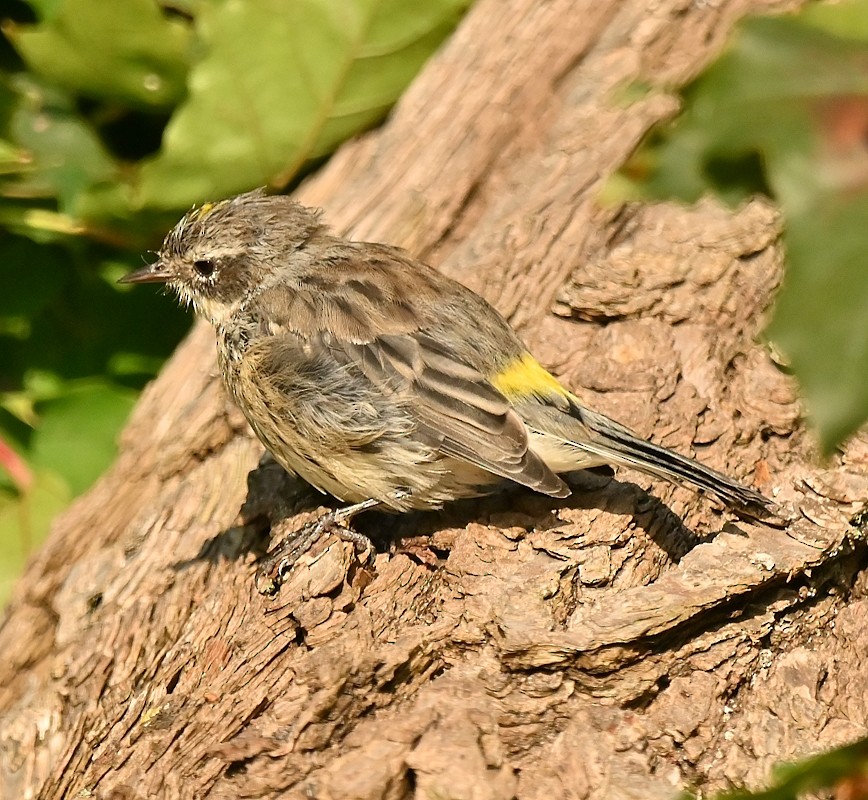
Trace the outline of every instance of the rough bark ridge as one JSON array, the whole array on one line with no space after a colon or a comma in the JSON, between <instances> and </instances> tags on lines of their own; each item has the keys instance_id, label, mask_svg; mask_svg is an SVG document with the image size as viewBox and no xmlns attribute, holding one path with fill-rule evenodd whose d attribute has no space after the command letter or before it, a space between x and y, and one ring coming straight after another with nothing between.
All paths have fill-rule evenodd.
<instances>
[{"instance_id":1,"label":"rough bark ridge","mask_svg":"<svg viewBox=\"0 0 868 800\"><path fill-rule=\"evenodd\" d=\"M480 0L381 130L350 144L298 194L303 201L324 206L332 225L356 236L400 243L478 290L511 318L540 358L594 406L669 446L689 452L802 508L801 518L786 531L732 522L694 494L621 471L615 481L594 475L562 504L519 491L426 515L367 519L368 532L399 538L397 547L360 566L345 544L329 540L309 556L275 601L258 597L250 581L276 495L301 507L310 496L267 467L245 479L262 452L218 387L211 330L198 326L143 398L123 437L122 453L112 471L62 519L20 583L0 630L0 796L21 797L614 798L671 797L679 786L719 789L731 782L761 783L773 762L865 734L864 657L868 643L863 543L847 521L868 493L868 440L857 437L826 470L813 466L792 383L754 342L781 276L776 212L758 201L732 213L712 204L601 209L594 202L602 182L674 102L658 92L626 106L617 88L636 77L658 83L687 80L714 55L739 15L784 5L749 0L574 3L570 0Z\"/></svg>"}]
</instances>

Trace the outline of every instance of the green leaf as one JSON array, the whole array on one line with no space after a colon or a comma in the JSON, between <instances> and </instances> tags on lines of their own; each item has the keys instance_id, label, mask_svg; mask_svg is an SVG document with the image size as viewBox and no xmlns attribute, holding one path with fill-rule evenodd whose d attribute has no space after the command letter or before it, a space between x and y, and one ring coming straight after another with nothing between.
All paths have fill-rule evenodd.
<instances>
[{"instance_id":1,"label":"green leaf","mask_svg":"<svg viewBox=\"0 0 868 800\"><path fill-rule=\"evenodd\" d=\"M817 425L826 453L868 417L868 274L865 263L868 239L868 82L868 0L852 0L848 3L810 7L800 16L749 19L744 22L727 52L685 91L685 111L633 158L625 173L644 179L639 188L654 197L677 197L691 202L710 190L735 204L764 189L772 193L784 211L788 269L769 333L787 355L804 391L810 413Z\"/></svg>"},{"instance_id":2,"label":"green leaf","mask_svg":"<svg viewBox=\"0 0 868 800\"><path fill-rule=\"evenodd\" d=\"M35 10L39 19L45 21L50 19L58 13L63 4L64 0L27 0L28 4Z\"/></svg>"},{"instance_id":3,"label":"green leaf","mask_svg":"<svg viewBox=\"0 0 868 800\"><path fill-rule=\"evenodd\" d=\"M785 234L788 268L768 334L788 356L800 381L809 404L809 412L819 431L824 451L828 453L849 434L857 429L868 416L868 269L865 262L868 245L865 228L868 217L868 196L864 192L848 200L819 195L817 204L789 218Z\"/></svg>"},{"instance_id":4,"label":"green leaf","mask_svg":"<svg viewBox=\"0 0 868 800\"><path fill-rule=\"evenodd\" d=\"M18 172L26 165L26 155L17 147L8 141L0 139L0 175L8 174Z\"/></svg>"},{"instance_id":5,"label":"green leaf","mask_svg":"<svg viewBox=\"0 0 868 800\"><path fill-rule=\"evenodd\" d=\"M836 6L820 3L815 3L805 6L799 14L799 18L807 24L811 26L841 38L850 38L860 41L868 40L868 16L865 12L865 6L859 2L846 2Z\"/></svg>"},{"instance_id":6,"label":"green leaf","mask_svg":"<svg viewBox=\"0 0 868 800\"><path fill-rule=\"evenodd\" d=\"M184 208L207 197L221 197L258 184L285 186L306 162L332 151L342 140L378 122L456 22L468 0L424 0L410 4L397 0L266 0L256 3L228 0L202 5L196 23L206 54L190 71L188 100L176 111L165 132L162 152L141 170L140 204L156 208Z\"/></svg>"},{"instance_id":7,"label":"green leaf","mask_svg":"<svg viewBox=\"0 0 868 800\"><path fill-rule=\"evenodd\" d=\"M5 604L12 586L22 570L28 557L47 535L53 518L70 502L72 495L68 485L57 475L48 471L35 472L33 483L25 494L21 495L6 491L0 491L0 609Z\"/></svg>"},{"instance_id":8,"label":"green leaf","mask_svg":"<svg viewBox=\"0 0 868 800\"><path fill-rule=\"evenodd\" d=\"M120 2L103 2L99 0L63 0L50 6L52 12L42 23L22 29L8 28L12 41L30 68L59 85L88 96L120 100L135 106L166 107L176 103L184 94L189 31L184 23L166 17L155 0L124 0Z\"/></svg>"},{"instance_id":9,"label":"green leaf","mask_svg":"<svg viewBox=\"0 0 868 800\"><path fill-rule=\"evenodd\" d=\"M72 210L78 195L92 184L111 179L115 173L115 162L106 152L96 133L76 112L72 102L63 92L40 83L25 75L19 75L15 80L21 99L11 115L9 134L14 143L28 154L28 168L14 184L11 194L18 196L57 198L63 210Z\"/></svg>"},{"instance_id":10,"label":"green leaf","mask_svg":"<svg viewBox=\"0 0 868 800\"><path fill-rule=\"evenodd\" d=\"M36 406L42 421L32 437L32 463L38 469L50 470L60 475L69 485L74 494L82 493L111 463L116 453L116 438L135 401L135 393L98 380L70 385L65 394Z\"/></svg>"}]
</instances>

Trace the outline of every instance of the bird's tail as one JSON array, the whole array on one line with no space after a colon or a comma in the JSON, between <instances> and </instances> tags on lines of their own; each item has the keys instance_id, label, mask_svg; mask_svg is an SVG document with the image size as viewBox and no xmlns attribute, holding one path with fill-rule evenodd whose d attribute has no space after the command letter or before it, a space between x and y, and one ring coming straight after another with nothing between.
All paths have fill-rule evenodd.
<instances>
[{"instance_id":1,"label":"bird's tail","mask_svg":"<svg viewBox=\"0 0 868 800\"><path fill-rule=\"evenodd\" d=\"M723 474L701 464L692 459L638 437L625 427L606 417L581 406L576 399L570 397L571 415L580 421L594 436L578 444L583 449L612 464L630 467L677 484L688 483L713 495L726 505L755 517L766 518L774 513L775 504L757 491L744 486Z\"/></svg>"}]
</instances>

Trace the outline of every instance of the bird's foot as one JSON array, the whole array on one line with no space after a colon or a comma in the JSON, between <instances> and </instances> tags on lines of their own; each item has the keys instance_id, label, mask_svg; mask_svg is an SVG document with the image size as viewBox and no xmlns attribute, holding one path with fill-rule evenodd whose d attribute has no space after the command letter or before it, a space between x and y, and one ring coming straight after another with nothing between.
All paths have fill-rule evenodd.
<instances>
[{"instance_id":1,"label":"bird's foot","mask_svg":"<svg viewBox=\"0 0 868 800\"><path fill-rule=\"evenodd\" d=\"M357 514L379 505L379 501L369 500L329 512L308 524L284 537L259 565L255 578L255 586L259 593L268 596L275 595L299 558L306 552L323 536L330 534L338 536L341 540L353 543L357 553L368 555L376 551L370 538L350 528L347 523Z\"/></svg>"}]
</instances>

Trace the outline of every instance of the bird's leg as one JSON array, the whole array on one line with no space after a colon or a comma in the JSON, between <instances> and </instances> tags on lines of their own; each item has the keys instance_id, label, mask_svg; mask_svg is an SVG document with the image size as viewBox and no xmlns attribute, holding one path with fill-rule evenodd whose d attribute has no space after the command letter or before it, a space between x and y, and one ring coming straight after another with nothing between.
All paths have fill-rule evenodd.
<instances>
[{"instance_id":1,"label":"bird's leg","mask_svg":"<svg viewBox=\"0 0 868 800\"><path fill-rule=\"evenodd\" d=\"M371 552L375 549L369 537L351 529L348 524L357 514L380 506L382 501L371 499L328 512L317 519L283 538L261 563L256 573L255 582L257 590L262 594L270 596L276 594L287 575L300 556L306 552L321 536L332 533L345 541L352 542L358 551Z\"/></svg>"}]
</instances>

